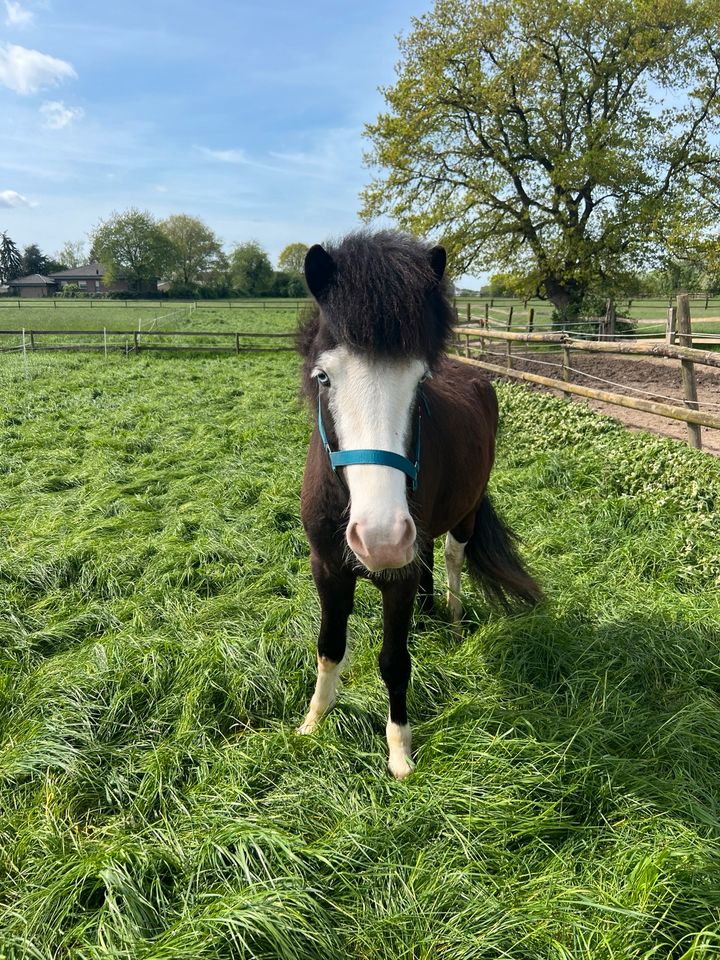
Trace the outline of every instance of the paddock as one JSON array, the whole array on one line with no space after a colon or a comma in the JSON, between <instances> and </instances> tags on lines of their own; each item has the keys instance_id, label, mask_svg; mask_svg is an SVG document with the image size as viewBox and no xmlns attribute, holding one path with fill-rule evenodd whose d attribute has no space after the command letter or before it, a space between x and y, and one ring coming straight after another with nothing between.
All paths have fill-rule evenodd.
<instances>
[{"instance_id":1,"label":"paddock","mask_svg":"<svg viewBox=\"0 0 720 960\"><path fill-rule=\"evenodd\" d=\"M350 633L351 661L342 696L316 738L295 736L313 681L317 611L297 502L311 419L298 403L298 360L291 354L112 354L41 352L0 355L0 631L3 637L0 796L3 811L0 910L6 954L44 958L93 950L98 941L143 956L216 958L229 951L267 957L470 956L476 948L513 958L682 955L710 958L716 950L720 736L718 461L671 440L630 433L609 418L516 384L498 383L502 427L492 492L549 596L548 606L527 616L499 617L465 584L466 622L460 644L444 611L421 623L422 643L412 644L416 771L399 783L385 773L384 690L376 669L380 612L375 592L361 584Z\"/></svg>"}]
</instances>

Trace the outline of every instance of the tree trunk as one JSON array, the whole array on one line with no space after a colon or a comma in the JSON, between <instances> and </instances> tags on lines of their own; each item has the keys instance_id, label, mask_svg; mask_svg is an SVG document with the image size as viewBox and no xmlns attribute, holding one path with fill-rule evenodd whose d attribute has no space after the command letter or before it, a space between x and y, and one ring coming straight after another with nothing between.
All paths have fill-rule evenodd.
<instances>
[{"instance_id":1,"label":"tree trunk","mask_svg":"<svg viewBox=\"0 0 720 960\"><path fill-rule=\"evenodd\" d=\"M579 317L582 303L588 287L572 280L560 281L553 277L547 277L544 282L546 296L555 308L555 314L553 318L553 326L560 328L566 323L576 322Z\"/></svg>"}]
</instances>

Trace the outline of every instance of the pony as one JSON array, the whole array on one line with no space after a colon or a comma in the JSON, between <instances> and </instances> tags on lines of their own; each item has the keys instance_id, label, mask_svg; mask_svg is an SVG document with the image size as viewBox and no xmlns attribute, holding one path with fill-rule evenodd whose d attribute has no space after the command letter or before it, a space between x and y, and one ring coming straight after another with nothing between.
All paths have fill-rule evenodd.
<instances>
[{"instance_id":1,"label":"pony","mask_svg":"<svg viewBox=\"0 0 720 960\"><path fill-rule=\"evenodd\" d=\"M455 320L445 273L446 251L395 231L358 231L333 244L310 246L304 261L305 281L314 301L299 327L297 346L302 357L302 389L317 417L308 450L301 495L301 517L310 548L311 569L321 606L316 686L299 733L310 734L335 701L357 577L369 578L383 597L383 635L378 667L387 689L389 709L386 731L390 773L402 780L413 769L411 733L405 696L411 672L408 638L416 596L421 613L433 613L433 541L444 534L448 606L457 630L462 616L460 596L461 569L465 560L472 580L508 609L513 602L534 606L542 592L518 554L514 535L497 514L486 490L495 454L498 407L493 385L447 354Z\"/></svg>"}]
</instances>

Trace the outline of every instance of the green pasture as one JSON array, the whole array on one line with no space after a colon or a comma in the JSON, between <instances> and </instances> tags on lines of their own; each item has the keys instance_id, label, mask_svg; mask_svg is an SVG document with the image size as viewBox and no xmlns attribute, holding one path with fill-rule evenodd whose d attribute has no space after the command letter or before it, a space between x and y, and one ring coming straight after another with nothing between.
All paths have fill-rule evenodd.
<instances>
[{"instance_id":1,"label":"green pasture","mask_svg":"<svg viewBox=\"0 0 720 960\"><path fill-rule=\"evenodd\" d=\"M0 354L0 955L11 960L225 960L229 958L367 960L709 960L720 955L720 471L718 460L671 441L629 432L579 405L499 384L503 426L491 491L549 597L535 613L503 617L467 587L464 641L459 644L439 602L439 615L414 625L410 696L418 768L400 784L386 773L385 694L376 667L382 616L376 591L361 583L351 624L351 658L338 704L313 737L294 734L312 690L318 611L297 504L310 419L297 400L298 360L292 355L73 354Z\"/></svg>"}]
</instances>

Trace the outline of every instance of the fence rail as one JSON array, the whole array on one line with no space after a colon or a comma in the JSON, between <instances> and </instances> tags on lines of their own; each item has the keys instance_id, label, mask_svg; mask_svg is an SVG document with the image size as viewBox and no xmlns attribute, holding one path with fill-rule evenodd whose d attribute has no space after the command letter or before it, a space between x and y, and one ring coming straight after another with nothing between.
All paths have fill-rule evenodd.
<instances>
[{"instance_id":1,"label":"fence rail","mask_svg":"<svg viewBox=\"0 0 720 960\"><path fill-rule=\"evenodd\" d=\"M668 307L665 342L618 342L612 339L613 324L606 321L614 318L614 311L609 302L604 332L598 335L607 339L590 340L575 338L566 332L512 332L510 328L512 316L509 312L506 330L490 329L488 311L477 327L467 323L456 328L456 345L459 353L464 350L465 355L458 358L469 364L493 373L560 390L567 397L576 395L685 422L688 426L688 441L692 447L702 449L700 426L720 429L720 414L700 410L695 375L695 363L720 369L720 354L693 347L689 296L683 294L677 298L677 305ZM639 356L677 360L680 367L685 406L632 397L614 392L571 383L570 350L600 354L613 354L625 357ZM518 343L548 346L562 351L561 380L515 368L512 346ZM487 344L495 341L505 342L505 365L493 362L488 357L497 358L498 354L487 349ZM545 363L539 359L525 355L521 358L523 363Z\"/></svg>"}]
</instances>

